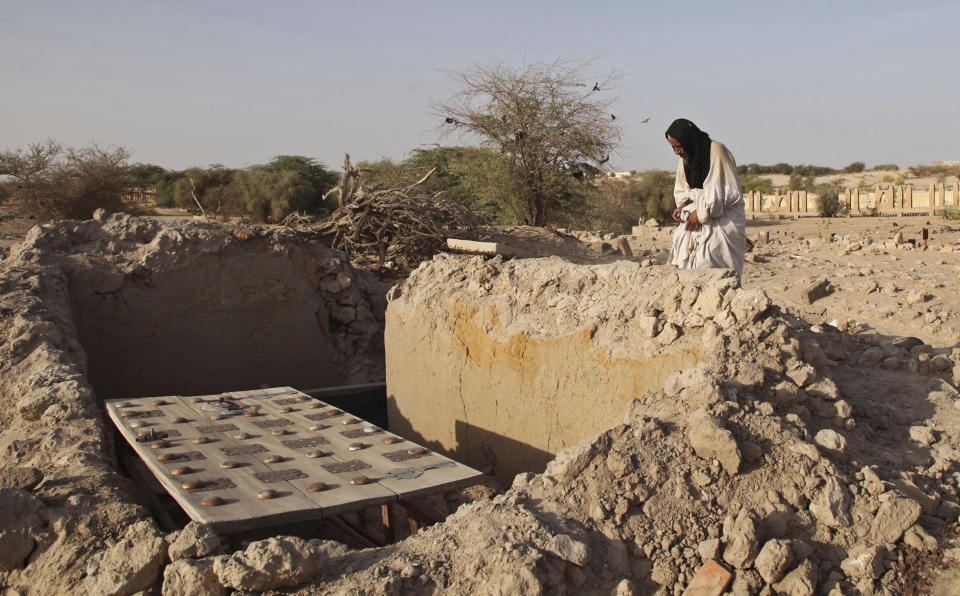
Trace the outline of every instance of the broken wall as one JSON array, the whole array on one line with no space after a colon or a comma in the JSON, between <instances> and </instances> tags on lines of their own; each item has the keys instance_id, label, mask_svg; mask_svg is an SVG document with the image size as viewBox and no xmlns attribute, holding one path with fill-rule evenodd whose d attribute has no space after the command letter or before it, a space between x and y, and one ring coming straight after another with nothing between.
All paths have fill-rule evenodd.
<instances>
[{"instance_id":1,"label":"broken wall","mask_svg":"<svg viewBox=\"0 0 960 596\"><path fill-rule=\"evenodd\" d=\"M645 267L626 261L597 265L577 265L556 258L509 261L442 255L416 269L409 279L391 289L385 327L388 410L391 430L441 449L467 464L506 478L522 471L541 471L553 454L618 422L630 400L648 391L661 388L672 373L716 357L720 330L769 307L769 299L736 290L737 278L722 270L679 271L671 267Z\"/></svg>"}]
</instances>

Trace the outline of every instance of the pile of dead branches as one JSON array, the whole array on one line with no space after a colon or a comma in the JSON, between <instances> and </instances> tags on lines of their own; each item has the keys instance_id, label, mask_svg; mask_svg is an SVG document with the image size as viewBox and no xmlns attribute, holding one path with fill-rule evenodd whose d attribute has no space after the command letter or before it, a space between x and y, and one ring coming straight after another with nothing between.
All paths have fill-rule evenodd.
<instances>
[{"instance_id":1,"label":"pile of dead branches","mask_svg":"<svg viewBox=\"0 0 960 596\"><path fill-rule=\"evenodd\" d=\"M332 248L348 253L355 265L365 268L411 270L444 248L448 237L466 238L474 236L480 222L473 212L462 204L441 198L440 193L426 193L421 187L432 174L433 170L417 182L405 187L387 189L363 186L358 170L352 167L347 155L339 185L326 194L337 194L339 206L328 219L314 228ZM289 227L302 227L303 222L290 220Z\"/></svg>"}]
</instances>

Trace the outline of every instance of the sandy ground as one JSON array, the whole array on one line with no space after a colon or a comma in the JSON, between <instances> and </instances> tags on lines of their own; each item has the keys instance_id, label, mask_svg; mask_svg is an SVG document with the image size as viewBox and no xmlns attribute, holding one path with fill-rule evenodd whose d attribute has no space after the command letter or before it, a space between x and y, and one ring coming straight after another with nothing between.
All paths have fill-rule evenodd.
<instances>
[{"instance_id":1,"label":"sandy ground","mask_svg":"<svg viewBox=\"0 0 960 596\"><path fill-rule=\"evenodd\" d=\"M748 220L747 235L758 242L746 259L742 282L743 288L761 288L789 314L813 324L831 324L841 330L893 337L914 336L937 348L955 347L960 341L960 308L954 299L960 289L960 223L940 217L911 217L803 218L767 218ZM566 234L516 226L485 234L483 240L499 242L543 256L556 255L576 262L605 262L624 258L614 250L616 243L612 236L601 237L593 233L571 232L584 243L580 244ZM674 225L657 227L641 226L628 238L635 262L667 262ZM829 293L811 303L804 299L801 291L820 280L829 281ZM928 249L919 249L923 229L928 231ZM770 238L765 243L758 238Z\"/></svg>"},{"instance_id":2,"label":"sandy ground","mask_svg":"<svg viewBox=\"0 0 960 596\"><path fill-rule=\"evenodd\" d=\"M837 218L762 219L748 221L747 235L751 238L769 234L769 244L756 246L744 267L743 287L761 287L783 308L813 324L830 323L842 329L896 336L915 336L936 347L955 346L960 339L960 318L954 298L960 288L960 223L939 217L864 218ZM667 258L673 226L657 228L644 228L629 240L634 253L650 251L662 262ZM801 289L822 278L830 282L832 293L810 304L801 297ZM923 228L928 230L928 250L917 249L911 242L919 245ZM893 244L898 233L902 233L902 244Z\"/></svg>"},{"instance_id":3,"label":"sandy ground","mask_svg":"<svg viewBox=\"0 0 960 596\"><path fill-rule=\"evenodd\" d=\"M651 581L679 594L696 569L699 556L724 541L723 559L739 569L737 591L756 592L767 583L779 592L798 593L799 584L819 585L810 553L820 566L819 587L843 584L864 593L909 593L920 581L902 579L911 568L931 574L937 593L956 593L956 578L935 568L960 558L960 547L944 540L938 559L916 554L947 524L955 524L960 480L960 431L955 388L940 377L956 379L958 318L954 308L960 231L952 221L930 218L823 220L813 218L754 221L747 232L759 242L746 263L741 291L726 271L685 272L679 277L663 266L674 227L642 227L629 241L632 258L615 252L617 240L525 227L490 232L492 239L574 262L620 262L609 268L651 280L623 285L618 275L597 291L610 305L582 290L598 276L554 259L555 272L534 261L443 257L418 270L440 288L458 275L485 284L496 278L509 296L517 293L510 272L532 269L519 275L546 315L557 317L556 300L568 293L571 314L588 314L611 324L595 337L618 341L637 304L673 333L656 335L665 346L687 335L702 339L710 356L696 374L679 375L633 403L629 426L615 427L557 458L546 476L520 475L503 495L461 510L456 518L386 550L315 554L323 545L294 544L280 536L239 553L172 563L164 573L164 583L192 569L238 590L266 589L233 567L267 570L268 560L245 560L270 546L289 559L334 560L287 579L268 572L269 587L290 586L317 575L302 593L387 593L401 591L464 593L498 585L501 593L532 593L535 586L582 585L584 593L652 593ZM9 457L36 465L46 476L36 499L9 491L21 506L56 519L81 520L82 532L53 523L58 541L9 579L16 586L73 573L63 585L93 585L133 575L124 564L134 554L132 545L154 544L149 557L156 575L164 560L165 542L125 492L134 489L101 454L110 452L86 379L67 397L29 388L50 376L51 362L85 354L53 321L71 331L65 291L51 291L66 278L47 272L43 281L29 269L42 261L51 266L75 249L63 239L77 237L79 262L102 249L86 243L104 223L98 220L29 234L26 244L46 254L15 252L8 262L6 302L11 373L0 376L13 405L0 415ZM142 219L111 216L107 229L135 255L128 262L138 263L167 236ZM844 558L865 540L897 543L873 576L856 581L857 571L842 571ZM51 543L43 518L16 517L33 541ZM32 221L8 219L0 231L10 243L22 237ZM200 225L198 241L212 235L232 243L250 237ZM89 434L101 441L83 443L82 458L62 458L56 449L78 452L73 443ZM827 294L810 302L801 291L819 281L829 285ZM66 475L86 481L91 499L79 499ZM930 346L903 347L891 337L922 337ZM22 540L11 566L18 567L34 543ZM94 561L94 565L62 562L63 552ZM930 232L927 251L915 248L923 227ZM804 561L778 582L793 556ZM46 289L49 307L41 305L36 288ZM557 284L577 273L585 283ZM908 500L891 493L896 486L914 496ZM22 434L8 432L24 419ZM493 574L477 583L480 571Z\"/></svg>"}]
</instances>

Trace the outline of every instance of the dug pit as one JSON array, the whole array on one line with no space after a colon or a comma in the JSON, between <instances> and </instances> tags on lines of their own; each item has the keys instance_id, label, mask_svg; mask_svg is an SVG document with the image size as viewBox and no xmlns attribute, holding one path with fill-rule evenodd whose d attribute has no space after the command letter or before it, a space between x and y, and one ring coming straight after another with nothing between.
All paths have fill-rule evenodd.
<instances>
[{"instance_id":1,"label":"dug pit","mask_svg":"<svg viewBox=\"0 0 960 596\"><path fill-rule=\"evenodd\" d=\"M371 275L354 270L343 256L315 243L299 242L292 233L212 228L204 224L182 223L170 228L146 219L102 215L100 219L58 227L54 233L36 227L25 244L62 268L78 340L87 359L89 378L99 399L173 394L188 395L286 385L308 388L381 381L383 377L382 348L383 288Z\"/></svg>"},{"instance_id":2,"label":"dug pit","mask_svg":"<svg viewBox=\"0 0 960 596\"><path fill-rule=\"evenodd\" d=\"M5 455L0 474L0 509L16 513L0 520L0 587L44 585L52 592L75 592L90 571L86 558L121 537L124 528L142 528L149 518L142 487L118 473L113 441L102 408L104 398L196 394L259 388L263 384L311 388L383 381L383 339L384 287L370 274L353 270L346 257L289 230L188 222L163 224L147 219L98 212L92 221L56 223L33 228L2 264L0 279L0 391L5 407L0 410L0 452ZM150 567L155 571L160 561L151 550ZM135 576L118 580L124 585L141 581Z\"/></svg>"}]
</instances>

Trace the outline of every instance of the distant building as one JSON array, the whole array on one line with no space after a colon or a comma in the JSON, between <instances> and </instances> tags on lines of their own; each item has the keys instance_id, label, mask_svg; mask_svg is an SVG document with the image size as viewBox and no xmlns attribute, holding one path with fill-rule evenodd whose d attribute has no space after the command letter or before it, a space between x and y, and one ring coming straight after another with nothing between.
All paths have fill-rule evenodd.
<instances>
[{"instance_id":1,"label":"distant building","mask_svg":"<svg viewBox=\"0 0 960 596\"><path fill-rule=\"evenodd\" d=\"M951 161L933 161L931 165L934 166L960 166L960 160L955 160Z\"/></svg>"}]
</instances>

